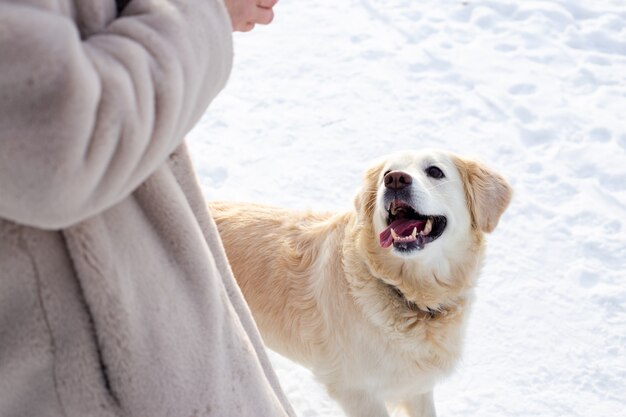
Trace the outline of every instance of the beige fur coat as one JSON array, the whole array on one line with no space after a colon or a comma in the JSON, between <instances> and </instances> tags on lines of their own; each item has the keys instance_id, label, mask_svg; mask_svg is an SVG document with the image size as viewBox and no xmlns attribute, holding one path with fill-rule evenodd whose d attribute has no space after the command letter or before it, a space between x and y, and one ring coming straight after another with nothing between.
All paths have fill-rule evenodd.
<instances>
[{"instance_id":1,"label":"beige fur coat","mask_svg":"<svg viewBox=\"0 0 626 417\"><path fill-rule=\"evenodd\" d=\"M218 0L132 0L119 17L114 0L0 0L0 417L170 416L177 417L221 416L284 416L293 414L270 367L256 329L228 267L213 221L208 215L182 139L226 82L232 62L231 28L226 11Z\"/></svg>"}]
</instances>

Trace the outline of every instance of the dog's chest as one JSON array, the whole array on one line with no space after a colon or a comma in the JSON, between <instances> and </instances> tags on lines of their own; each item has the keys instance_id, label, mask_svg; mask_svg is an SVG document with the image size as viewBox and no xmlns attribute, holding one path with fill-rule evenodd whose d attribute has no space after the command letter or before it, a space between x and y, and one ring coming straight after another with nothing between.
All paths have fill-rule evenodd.
<instances>
[{"instance_id":1,"label":"dog's chest","mask_svg":"<svg viewBox=\"0 0 626 417\"><path fill-rule=\"evenodd\" d=\"M414 361L396 355L391 354L378 356L353 355L349 358L345 357L344 367L341 378L333 378L329 381L324 381L335 387L349 391L356 391L367 392L376 397L383 398L392 403L399 403L418 394L431 391L443 374L442 370L422 368ZM363 350L362 354L367 354Z\"/></svg>"},{"instance_id":2,"label":"dog's chest","mask_svg":"<svg viewBox=\"0 0 626 417\"><path fill-rule=\"evenodd\" d=\"M449 373L458 359L458 350L442 351L441 347L435 346L425 338L404 337L391 337L381 334L375 335L361 329L358 336L353 335L351 348L343 350L342 358L344 383L383 393L384 397L391 399L396 398L401 399L417 393L430 391L438 380Z\"/></svg>"}]
</instances>

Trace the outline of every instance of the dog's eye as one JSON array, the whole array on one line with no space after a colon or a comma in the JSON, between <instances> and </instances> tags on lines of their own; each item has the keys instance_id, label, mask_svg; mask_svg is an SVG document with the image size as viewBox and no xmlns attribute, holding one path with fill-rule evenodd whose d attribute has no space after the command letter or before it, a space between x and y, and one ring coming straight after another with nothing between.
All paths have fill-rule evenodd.
<instances>
[{"instance_id":1,"label":"dog's eye","mask_svg":"<svg viewBox=\"0 0 626 417\"><path fill-rule=\"evenodd\" d=\"M428 176L437 179L441 179L445 177L443 171L439 168L435 166L429 166L425 171Z\"/></svg>"}]
</instances>

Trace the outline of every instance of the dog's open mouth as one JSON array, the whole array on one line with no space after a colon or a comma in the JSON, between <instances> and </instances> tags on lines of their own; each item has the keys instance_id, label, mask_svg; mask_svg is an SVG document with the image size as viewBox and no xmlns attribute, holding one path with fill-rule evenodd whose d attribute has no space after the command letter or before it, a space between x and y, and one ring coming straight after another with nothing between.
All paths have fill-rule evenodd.
<instances>
[{"instance_id":1,"label":"dog's open mouth","mask_svg":"<svg viewBox=\"0 0 626 417\"><path fill-rule=\"evenodd\" d=\"M399 199L395 199L389 204L387 222L388 227L380 233L379 238L381 247L387 248L393 245L395 249L404 252L423 249L425 245L437 239L443 232L447 223L446 217L438 215L425 215L420 213L407 203Z\"/></svg>"}]
</instances>

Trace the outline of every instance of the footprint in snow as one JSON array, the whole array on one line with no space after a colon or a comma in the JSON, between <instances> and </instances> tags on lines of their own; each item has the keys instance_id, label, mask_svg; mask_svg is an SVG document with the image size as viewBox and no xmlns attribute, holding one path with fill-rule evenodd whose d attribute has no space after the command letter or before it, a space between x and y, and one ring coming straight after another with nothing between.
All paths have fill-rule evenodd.
<instances>
[{"instance_id":1,"label":"footprint in snow","mask_svg":"<svg viewBox=\"0 0 626 417\"><path fill-rule=\"evenodd\" d=\"M590 271L582 270L578 278L579 285L584 288L588 289L594 287L598 282L598 277L596 273Z\"/></svg>"},{"instance_id":2,"label":"footprint in snow","mask_svg":"<svg viewBox=\"0 0 626 417\"><path fill-rule=\"evenodd\" d=\"M607 129L603 127L595 127L589 131L589 137L592 141L597 142L603 142L601 143L608 142L611 138L611 132Z\"/></svg>"},{"instance_id":3,"label":"footprint in snow","mask_svg":"<svg viewBox=\"0 0 626 417\"><path fill-rule=\"evenodd\" d=\"M523 143L528 146L537 146L545 144L552 141L557 137L553 131L546 129L534 129L520 128L520 137Z\"/></svg>"},{"instance_id":4,"label":"footprint in snow","mask_svg":"<svg viewBox=\"0 0 626 417\"><path fill-rule=\"evenodd\" d=\"M536 117L534 113L533 113L525 107L519 106L521 107L516 107L513 111L514 115L523 123L530 123L536 120Z\"/></svg>"},{"instance_id":5,"label":"footprint in snow","mask_svg":"<svg viewBox=\"0 0 626 417\"><path fill-rule=\"evenodd\" d=\"M532 84L522 83L518 84L515 84L509 88L509 93L515 95L527 95L532 94L536 92L536 86Z\"/></svg>"}]
</instances>

